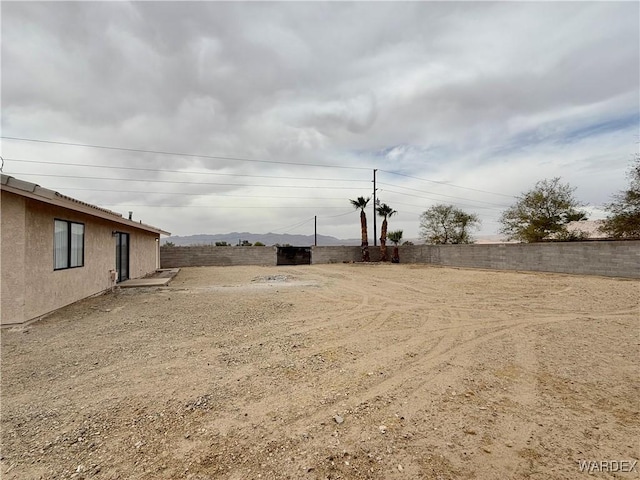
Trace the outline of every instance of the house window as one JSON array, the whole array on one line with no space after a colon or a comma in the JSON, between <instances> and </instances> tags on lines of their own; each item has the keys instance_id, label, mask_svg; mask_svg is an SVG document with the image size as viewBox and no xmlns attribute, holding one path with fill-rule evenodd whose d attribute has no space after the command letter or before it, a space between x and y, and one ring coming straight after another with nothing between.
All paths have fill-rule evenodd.
<instances>
[{"instance_id":1,"label":"house window","mask_svg":"<svg viewBox=\"0 0 640 480\"><path fill-rule=\"evenodd\" d=\"M54 231L54 269L57 270L84 266L84 224L56 219Z\"/></svg>"}]
</instances>

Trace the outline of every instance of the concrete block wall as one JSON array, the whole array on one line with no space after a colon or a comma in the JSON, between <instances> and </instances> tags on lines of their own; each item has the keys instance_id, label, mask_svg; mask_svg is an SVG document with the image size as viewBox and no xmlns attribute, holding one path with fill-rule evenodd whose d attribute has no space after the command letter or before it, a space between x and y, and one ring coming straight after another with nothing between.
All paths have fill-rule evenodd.
<instances>
[{"instance_id":1,"label":"concrete block wall","mask_svg":"<svg viewBox=\"0 0 640 480\"><path fill-rule=\"evenodd\" d=\"M346 262L360 262L362 258L362 251L360 246L312 246L311 264L341 263ZM380 257L380 250L379 246L369 246L370 261L375 262L379 261ZM388 246L387 249L389 259L390 259L394 248Z\"/></svg>"},{"instance_id":2,"label":"concrete block wall","mask_svg":"<svg viewBox=\"0 0 640 480\"><path fill-rule=\"evenodd\" d=\"M400 263L427 264L446 266L506 270L536 271L621 277L626 278L640 278L640 241L593 241L589 242L570 242L523 244L430 245L399 246ZM343 261L361 261L360 247L312 247L312 263L339 263ZM379 260L379 248L370 247L371 261Z\"/></svg>"},{"instance_id":3,"label":"concrete block wall","mask_svg":"<svg viewBox=\"0 0 640 480\"><path fill-rule=\"evenodd\" d=\"M228 266L251 265L277 265L277 248L272 246L244 247L237 247L228 246L224 247L210 246L178 246L170 247L162 246L160 249L161 268L172 268L196 266Z\"/></svg>"},{"instance_id":4,"label":"concrete block wall","mask_svg":"<svg viewBox=\"0 0 640 480\"><path fill-rule=\"evenodd\" d=\"M536 271L635 278L640 278L640 241L593 241L589 242L569 242L525 244L439 245L400 246L400 262L405 263L422 263L445 266L480 268L506 270Z\"/></svg>"},{"instance_id":5,"label":"concrete block wall","mask_svg":"<svg viewBox=\"0 0 640 480\"><path fill-rule=\"evenodd\" d=\"M205 246L176 246L172 247L160 246L160 252L161 268L174 268L194 266L226 266L249 265L277 265L277 247L227 247ZM361 248L357 246L338 246L334 247L312 247L312 263L326 263L359 262L361 258ZM379 261L380 256L379 247L369 247L371 261ZM390 259L393 247L388 247L388 254Z\"/></svg>"},{"instance_id":6,"label":"concrete block wall","mask_svg":"<svg viewBox=\"0 0 640 480\"><path fill-rule=\"evenodd\" d=\"M399 246L400 263L427 264L444 266L508 270L536 271L631 278L640 278L640 240L627 241L603 241L525 244L431 245ZM161 249L161 267L168 268L195 266L249 265L277 265L277 247L214 247L210 246L162 247ZM362 259L360 246L323 246L312 247L311 264L358 262ZM379 247L369 246L371 261L379 261ZM393 250L392 244L388 249L389 259Z\"/></svg>"}]
</instances>

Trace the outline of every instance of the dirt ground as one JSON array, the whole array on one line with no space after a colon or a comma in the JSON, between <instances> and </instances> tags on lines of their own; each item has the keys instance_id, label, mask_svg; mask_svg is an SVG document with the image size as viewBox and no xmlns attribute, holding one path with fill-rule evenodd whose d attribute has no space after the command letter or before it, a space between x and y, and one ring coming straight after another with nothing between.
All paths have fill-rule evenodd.
<instances>
[{"instance_id":1,"label":"dirt ground","mask_svg":"<svg viewBox=\"0 0 640 480\"><path fill-rule=\"evenodd\" d=\"M272 479L402 479L525 479L638 478L640 447L640 281L596 277L455 269L393 264L341 264L291 267L208 267L183 269L167 288L123 290L82 301L26 327L1 331L1 411L2 445L0 469L2 479ZM580 472L580 461L605 462L611 472Z\"/></svg>"}]
</instances>

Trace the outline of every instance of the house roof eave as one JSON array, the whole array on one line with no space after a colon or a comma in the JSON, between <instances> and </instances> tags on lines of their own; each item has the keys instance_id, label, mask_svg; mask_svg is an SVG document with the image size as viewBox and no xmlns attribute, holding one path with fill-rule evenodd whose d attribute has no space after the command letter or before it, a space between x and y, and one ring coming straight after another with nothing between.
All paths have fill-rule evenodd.
<instances>
[{"instance_id":1,"label":"house roof eave","mask_svg":"<svg viewBox=\"0 0 640 480\"><path fill-rule=\"evenodd\" d=\"M1 176L1 188L2 190L60 207L68 209L137 229L146 231L162 235L170 236L170 232L168 232L156 227L124 218L122 214L90 204L42 187L34 183L28 182L3 174Z\"/></svg>"}]
</instances>

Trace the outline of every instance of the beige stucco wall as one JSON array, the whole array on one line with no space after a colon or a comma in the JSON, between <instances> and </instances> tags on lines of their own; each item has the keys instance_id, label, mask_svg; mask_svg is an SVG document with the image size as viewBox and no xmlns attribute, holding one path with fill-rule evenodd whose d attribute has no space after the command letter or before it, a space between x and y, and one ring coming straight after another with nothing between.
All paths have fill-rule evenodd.
<instances>
[{"instance_id":1,"label":"beige stucco wall","mask_svg":"<svg viewBox=\"0 0 640 480\"><path fill-rule=\"evenodd\" d=\"M153 234L126 228L118 228L119 231L130 233L130 278L139 278L159 268L159 242L155 239L160 237ZM114 260L115 258L115 242L114 244Z\"/></svg>"},{"instance_id":2,"label":"beige stucco wall","mask_svg":"<svg viewBox=\"0 0 640 480\"><path fill-rule=\"evenodd\" d=\"M110 271L115 268L115 239L111 233L115 230L130 233L130 278L137 278L154 271L157 267L156 261L157 235L67 209L24 198L2 191L2 312L0 320L2 324L21 323L40 316L81 299L111 288ZM56 218L85 224L85 246L83 267L55 271L53 263L54 239L54 222ZM20 236L19 230L12 227L20 221L15 219L17 198L23 201L23 242L16 241ZM22 298L22 311L16 306ZM5 265L5 258L9 258L10 266ZM11 271L23 272L18 275Z\"/></svg>"},{"instance_id":3,"label":"beige stucco wall","mask_svg":"<svg viewBox=\"0 0 640 480\"><path fill-rule=\"evenodd\" d=\"M0 282L0 322L4 323L9 319L24 319L25 293L25 277L24 272L25 250L25 201L23 197L2 191L0 198L0 268L1 275Z\"/></svg>"}]
</instances>

